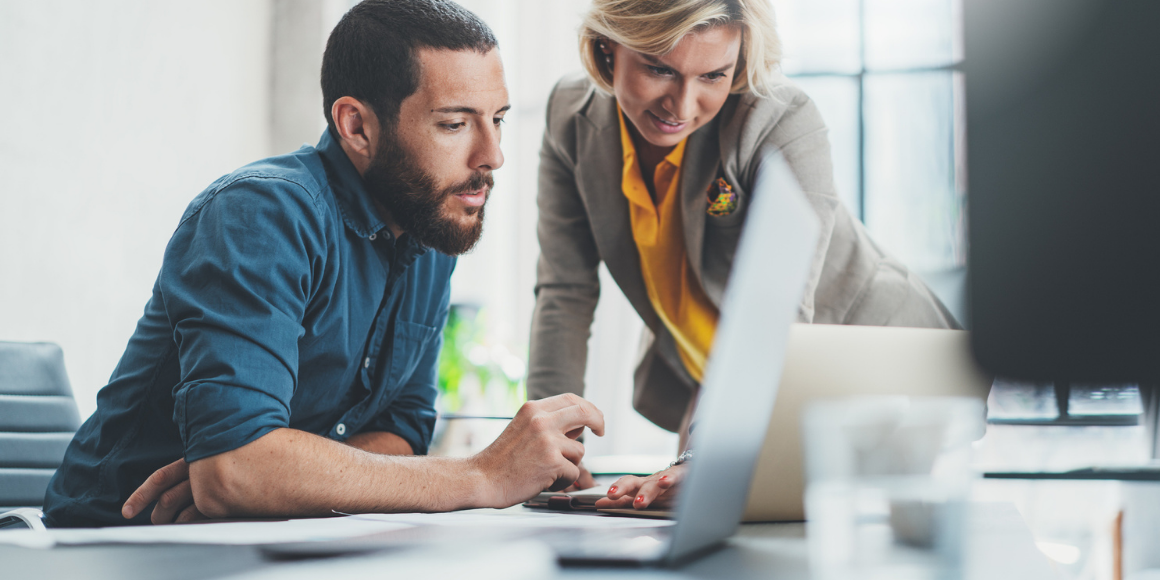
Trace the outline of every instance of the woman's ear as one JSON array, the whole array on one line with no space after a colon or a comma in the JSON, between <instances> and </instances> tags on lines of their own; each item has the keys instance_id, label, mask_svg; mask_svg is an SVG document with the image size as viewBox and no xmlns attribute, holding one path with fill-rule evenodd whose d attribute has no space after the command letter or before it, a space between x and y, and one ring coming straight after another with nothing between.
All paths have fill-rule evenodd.
<instances>
[{"instance_id":1,"label":"woman's ear","mask_svg":"<svg viewBox=\"0 0 1160 580\"><path fill-rule=\"evenodd\" d=\"M613 48L616 44L612 41L607 39L602 39L597 41L597 46L600 51L607 57L611 57L613 53Z\"/></svg>"},{"instance_id":2,"label":"woman's ear","mask_svg":"<svg viewBox=\"0 0 1160 580\"><path fill-rule=\"evenodd\" d=\"M613 41L606 39L601 39L597 41L597 48L600 52L607 67L610 72L613 70L614 62L613 49L616 45Z\"/></svg>"}]
</instances>

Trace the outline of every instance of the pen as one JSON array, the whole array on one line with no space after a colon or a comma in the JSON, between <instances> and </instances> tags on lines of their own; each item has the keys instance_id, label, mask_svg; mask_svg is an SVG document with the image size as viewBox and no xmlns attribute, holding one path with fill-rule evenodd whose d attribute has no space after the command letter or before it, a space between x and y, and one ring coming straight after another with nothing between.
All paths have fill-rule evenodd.
<instances>
[{"instance_id":1,"label":"pen","mask_svg":"<svg viewBox=\"0 0 1160 580\"><path fill-rule=\"evenodd\" d=\"M512 420L514 417L508 416L471 415L451 414L442 414L437 417L439 419L478 419L501 420Z\"/></svg>"}]
</instances>

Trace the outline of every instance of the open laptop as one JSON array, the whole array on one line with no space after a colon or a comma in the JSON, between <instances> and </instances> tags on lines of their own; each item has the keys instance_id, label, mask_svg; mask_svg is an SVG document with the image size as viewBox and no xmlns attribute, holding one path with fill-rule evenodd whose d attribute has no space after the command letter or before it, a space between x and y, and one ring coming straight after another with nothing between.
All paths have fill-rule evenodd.
<instances>
[{"instance_id":1,"label":"open laptop","mask_svg":"<svg viewBox=\"0 0 1160 580\"><path fill-rule=\"evenodd\" d=\"M554 547L562 563L602 561L675 564L713 548L735 532L745 511L748 489L777 393L791 327L796 318L819 235L818 219L785 161L777 155L766 158L757 176L745 228L736 253L712 352L701 388L697 426L693 441L696 452L678 499L675 525L666 528L632 529L569 530L537 536Z\"/></svg>"},{"instance_id":2,"label":"open laptop","mask_svg":"<svg viewBox=\"0 0 1160 580\"><path fill-rule=\"evenodd\" d=\"M965 331L911 328L796 324L792 329L779 391L750 488L744 521L795 521L804 519L803 495L805 486L801 422L805 406L816 400L869 395L942 396L972 397L986 401L993 379L977 366L971 353L969 334Z\"/></svg>"},{"instance_id":3,"label":"open laptop","mask_svg":"<svg viewBox=\"0 0 1160 580\"><path fill-rule=\"evenodd\" d=\"M793 324L776 399L753 476L743 520L747 522L800 521L805 519L803 500L805 485L801 422L805 406L817 400L869 395L942 396L972 397L985 400L993 380L979 369L971 353L969 333L963 331L935 329L806 324ZM673 511L647 510L606 510L621 514L647 517L674 517Z\"/></svg>"}]
</instances>

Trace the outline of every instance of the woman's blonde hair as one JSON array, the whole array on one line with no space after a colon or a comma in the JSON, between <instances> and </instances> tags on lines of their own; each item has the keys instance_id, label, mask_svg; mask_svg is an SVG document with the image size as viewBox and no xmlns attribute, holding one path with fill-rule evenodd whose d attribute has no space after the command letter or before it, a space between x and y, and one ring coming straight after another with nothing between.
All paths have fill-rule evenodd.
<instances>
[{"instance_id":1,"label":"woman's blonde hair","mask_svg":"<svg viewBox=\"0 0 1160 580\"><path fill-rule=\"evenodd\" d=\"M781 57L780 41L777 35L773 10L768 0L593 0L592 6L585 17L580 30L580 52L583 65L595 84L608 93L612 93L612 72L599 45L601 41L609 40L635 51L654 56L662 56L672 51L686 34L719 25L738 25L742 32L742 43L731 89L733 93L752 92L762 96L770 85Z\"/></svg>"}]
</instances>

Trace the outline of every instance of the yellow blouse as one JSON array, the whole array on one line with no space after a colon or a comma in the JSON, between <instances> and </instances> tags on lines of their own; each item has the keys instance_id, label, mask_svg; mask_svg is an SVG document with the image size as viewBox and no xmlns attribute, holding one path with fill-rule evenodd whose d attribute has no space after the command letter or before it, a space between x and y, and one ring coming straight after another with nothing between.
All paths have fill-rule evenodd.
<instances>
[{"instance_id":1,"label":"yellow blouse","mask_svg":"<svg viewBox=\"0 0 1160 580\"><path fill-rule=\"evenodd\" d=\"M633 238L640 254L642 274L649 298L660 319L674 337L679 355L686 369L695 380L701 382L720 313L707 296L690 268L683 233L679 187L680 169L686 142L680 142L656 167L653 180L657 201L653 200L643 180L639 163L623 114L618 107L623 155L622 191L630 203L630 215Z\"/></svg>"}]
</instances>

